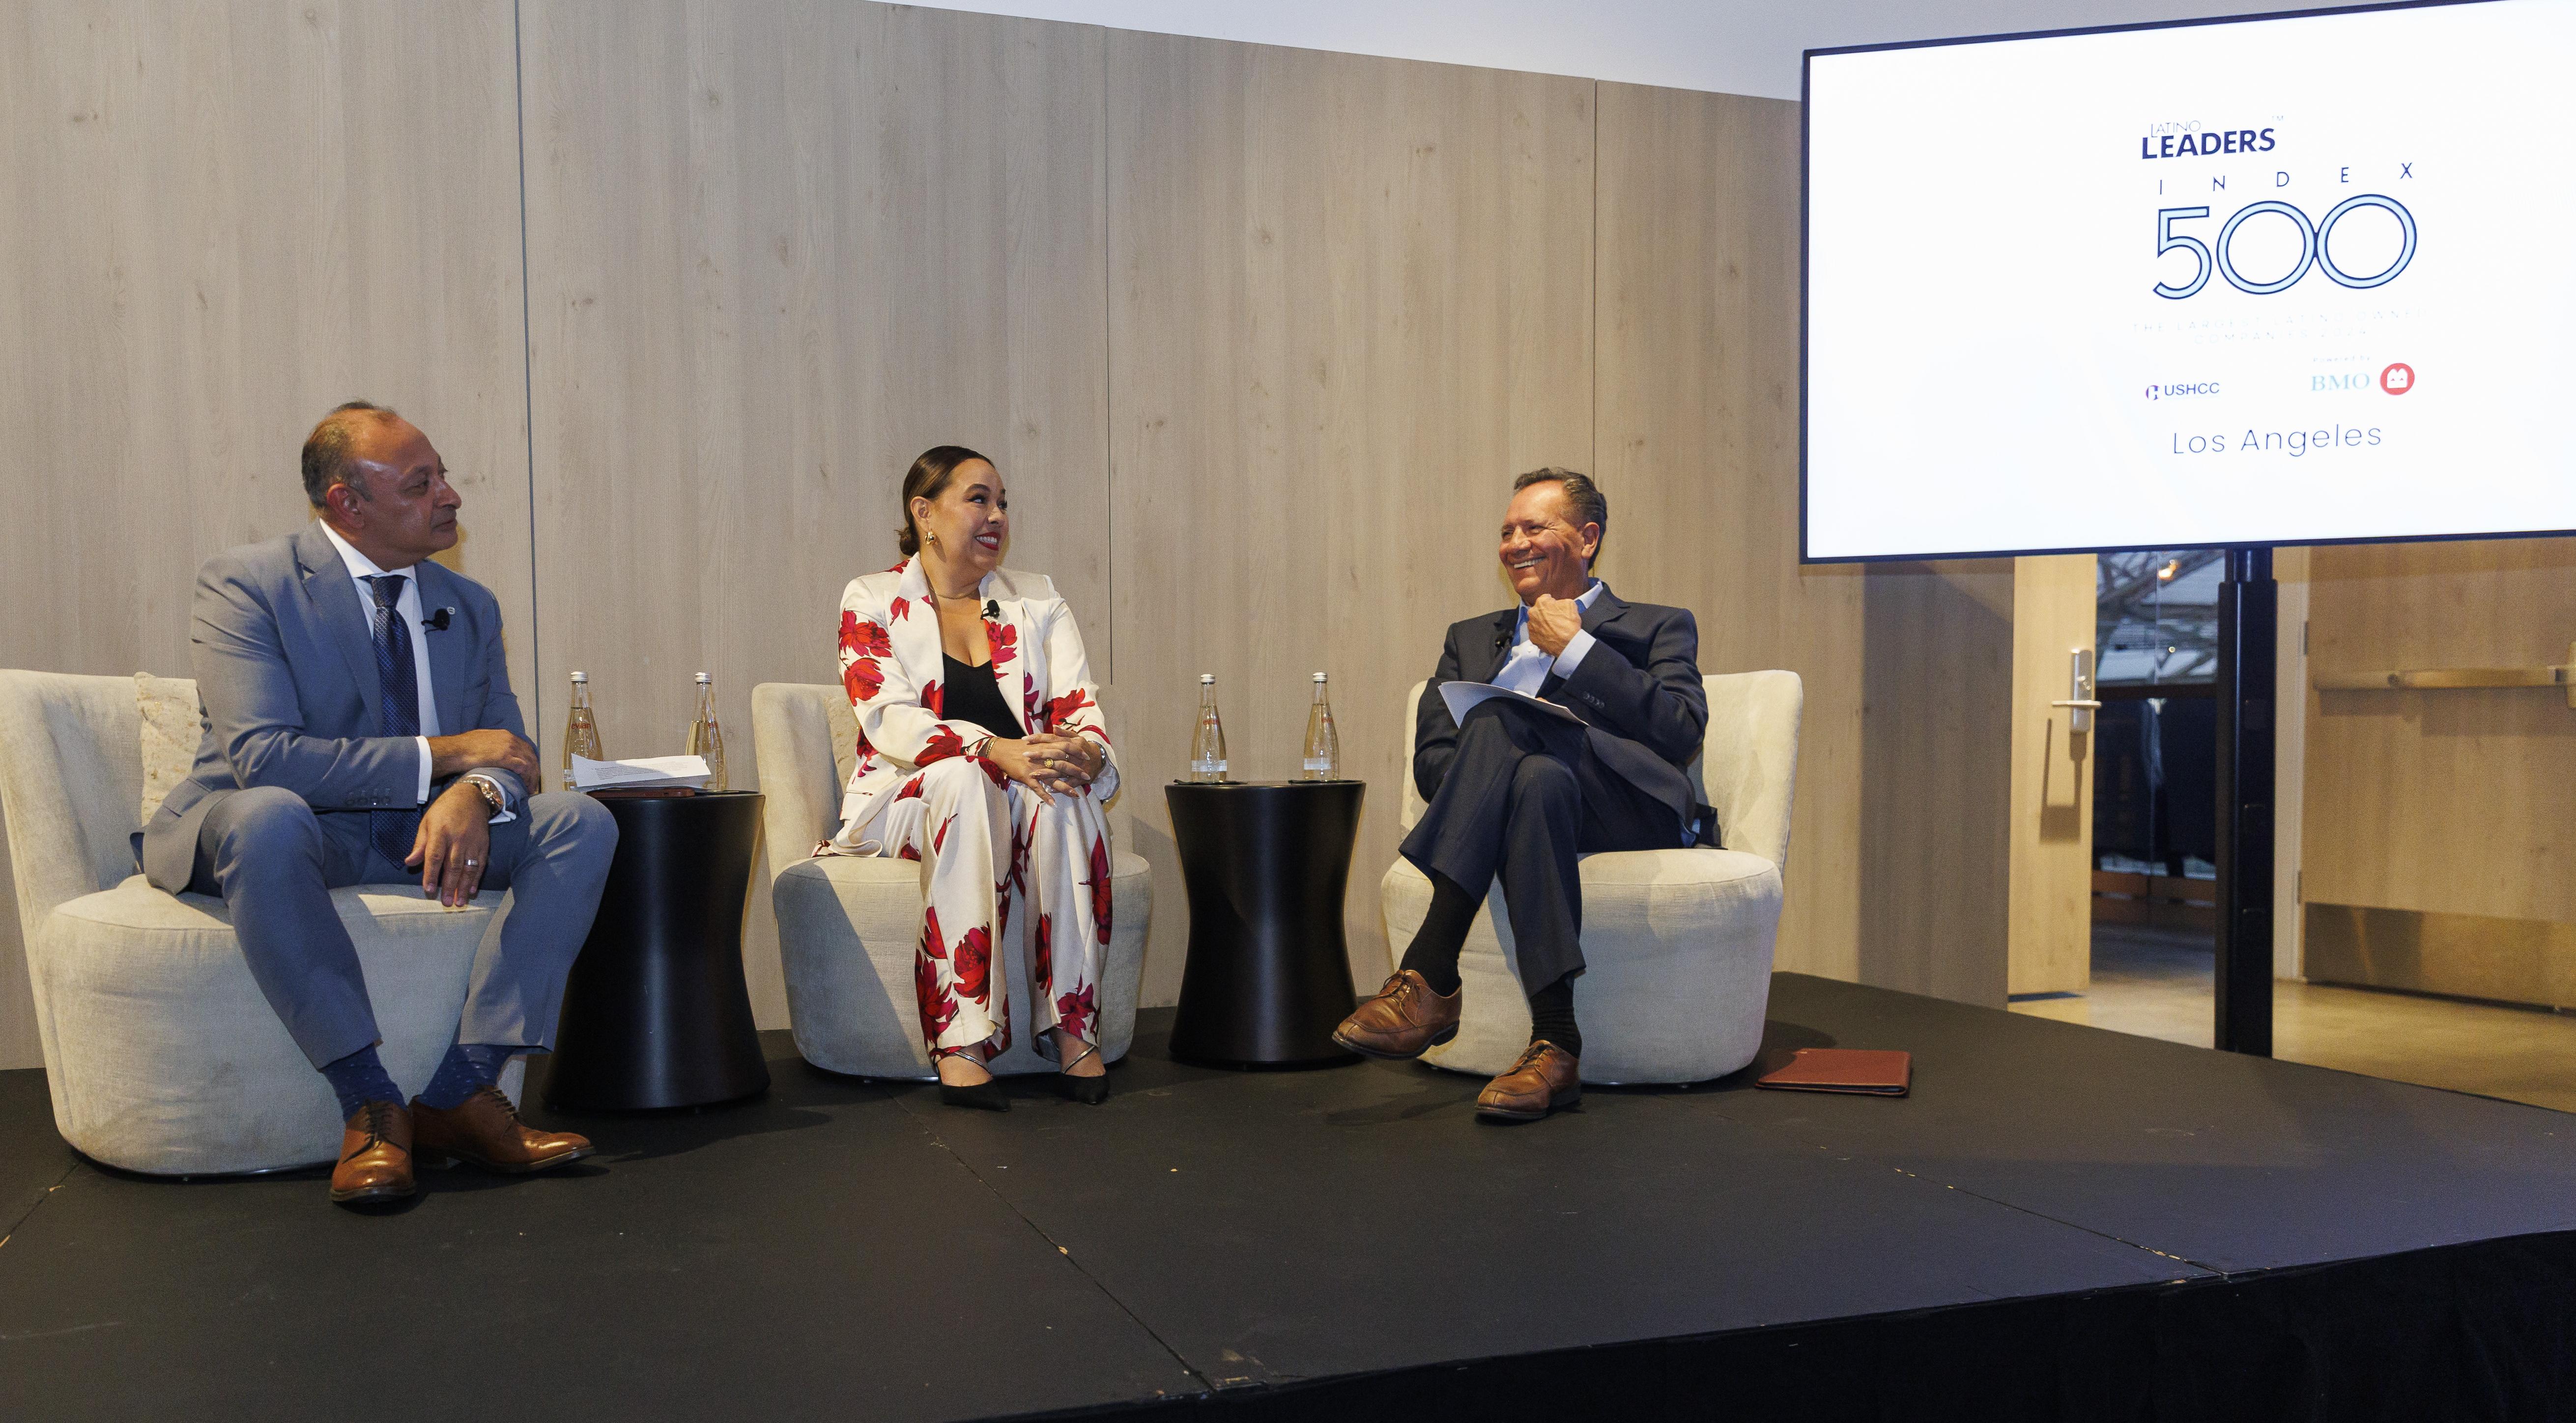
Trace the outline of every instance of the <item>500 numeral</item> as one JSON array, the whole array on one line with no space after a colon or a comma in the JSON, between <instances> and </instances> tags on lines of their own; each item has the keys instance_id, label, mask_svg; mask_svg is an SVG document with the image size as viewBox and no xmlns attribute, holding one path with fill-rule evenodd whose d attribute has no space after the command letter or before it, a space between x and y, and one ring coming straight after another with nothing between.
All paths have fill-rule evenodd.
<instances>
[{"instance_id":1,"label":"500 numeral","mask_svg":"<svg viewBox=\"0 0 2576 1423\"><path fill-rule=\"evenodd\" d=\"M2206 286L2214 270L2236 288L2254 296L2283 292L2303 278L2313 265L2341 286L2356 289L2374 288L2395 279L2409 264L2417 249L2417 225L2408 210L2395 199L2379 194L2362 194L2340 202L2319 221L2313 222L2297 207L2275 199L2256 202L2236 211L2221 228L2214 245L2174 230L2179 221L2207 218L2211 211L2206 205L2160 209L2157 214L2157 256L2178 249L2189 250L2196 258L2197 270L2189 282L2178 286L2160 281L2153 289L2158 296L2178 300L2193 296ZM2339 268L2328 249L2333 227L2347 214L2364 206L2381 208L2398 220L2403 240L2398 254L2384 271L2358 277ZM2300 233L2301 254L2287 274L2266 282L2249 281L2236 270L2231 257L2232 238L2247 219L2267 212L2288 218Z\"/></svg>"}]
</instances>

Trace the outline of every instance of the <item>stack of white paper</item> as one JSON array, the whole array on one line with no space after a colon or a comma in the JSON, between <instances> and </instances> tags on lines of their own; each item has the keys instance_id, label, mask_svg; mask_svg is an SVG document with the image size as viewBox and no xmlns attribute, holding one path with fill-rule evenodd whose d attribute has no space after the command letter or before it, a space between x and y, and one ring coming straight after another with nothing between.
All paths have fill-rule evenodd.
<instances>
[{"instance_id":1,"label":"stack of white paper","mask_svg":"<svg viewBox=\"0 0 2576 1423\"><path fill-rule=\"evenodd\" d=\"M1443 683L1439 690L1454 722L1463 723L1468 712L1485 701L1497 697L1512 698L1556 719L1582 724L1582 718L1561 705L1492 684L1452 681Z\"/></svg>"},{"instance_id":2,"label":"stack of white paper","mask_svg":"<svg viewBox=\"0 0 2576 1423\"><path fill-rule=\"evenodd\" d=\"M663 788L670 787L703 788L711 773L703 756L687 755L604 761L572 756L574 786L576 790Z\"/></svg>"}]
</instances>

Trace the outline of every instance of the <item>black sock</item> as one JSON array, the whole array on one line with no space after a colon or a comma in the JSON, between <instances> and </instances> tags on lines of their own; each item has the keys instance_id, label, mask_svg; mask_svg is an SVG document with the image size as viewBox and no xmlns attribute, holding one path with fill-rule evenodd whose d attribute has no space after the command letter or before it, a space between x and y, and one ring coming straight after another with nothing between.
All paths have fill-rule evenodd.
<instances>
[{"instance_id":1,"label":"black sock","mask_svg":"<svg viewBox=\"0 0 2576 1423\"><path fill-rule=\"evenodd\" d=\"M1423 924L1403 956L1400 969L1418 972L1434 991L1444 996L1458 992L1460 985L1458 965L1462 947L1482 898L1436 872L1425 872L1433 885L1433 899Z\"/></svg>"},{"instance_id":2,"label":"black sock","mask_svg":"<svg viewBox=\"0 0 2576 1423\"><path fill-rule=\"evenodd\" d=\"M1582 1037L1575 1018L1571 975L1570 973L1527 995L1533 1023L1532 1042L1544 1040L1554 1044L1572 1056L1580 1057L1582 1049Z\"/></svg>"}]
</instances>

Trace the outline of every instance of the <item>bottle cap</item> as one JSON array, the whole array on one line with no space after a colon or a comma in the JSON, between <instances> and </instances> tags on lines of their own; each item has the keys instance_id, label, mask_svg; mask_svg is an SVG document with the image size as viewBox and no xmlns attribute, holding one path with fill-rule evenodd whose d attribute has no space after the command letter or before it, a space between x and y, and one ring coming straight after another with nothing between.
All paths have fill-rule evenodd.
<instances>
[{"instance_id":1,"label":"bottle cap","mask_svg":"<svg viewBox=\"0 0 2576 1423\"><path fill-rule=\"evenodd\" d=\"M1216 679L1213 673L1201 673L1199 680L1201 685L1205 686L1214 684Z\"/></svg>"},{"instance_id":2,"label":"bottle cap","mask_svg":"<svg viewBox=\"0 0 2576 1423\"><path fill-rule=\"evenodd\" d=\"M1327 682L1327 673L1319 671L1312 674L1312 680L1318 684L1323 684Z\"/></svg>"},{"instance_id":3,"label":"bottle cap","mask_svg":"<svg viewBox=\"0 0 2576 1423\"><path fill-rule=\"evenodd\" d=\"M695 682L699 684L707 684L711 682L711 674L702 671L695 674Z\"/></svg>"},{"instance_id":4,"label":"bottle cap","mask_svg":"<svg viewBox=\"0 0 2576 1423\"><path fill-rule=\"evenodd\" d=\"M586 683L588 679L586 673L581 671L575 671L571 673L571 680L575 683Z\"/></svg>"}]
</instances>

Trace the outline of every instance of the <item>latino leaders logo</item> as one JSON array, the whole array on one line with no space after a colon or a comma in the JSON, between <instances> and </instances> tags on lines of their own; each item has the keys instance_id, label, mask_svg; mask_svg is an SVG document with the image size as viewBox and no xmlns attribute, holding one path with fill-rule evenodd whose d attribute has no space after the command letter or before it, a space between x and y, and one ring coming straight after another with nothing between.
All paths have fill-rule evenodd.
<instances>
[{"instance_id":1,"label":"latino leaders logo","mask_svg":"<svg viewBox=\"0 0 2576 1423\"><path fill-rule=\"evenodd\" d=\"M2388 365L2380 374L2379 381L2382 390L2391 395L2402 395L2412 389L2415 383L2415 373L2410 365L2401 362Z\"/></svg>"}]
</instances>

